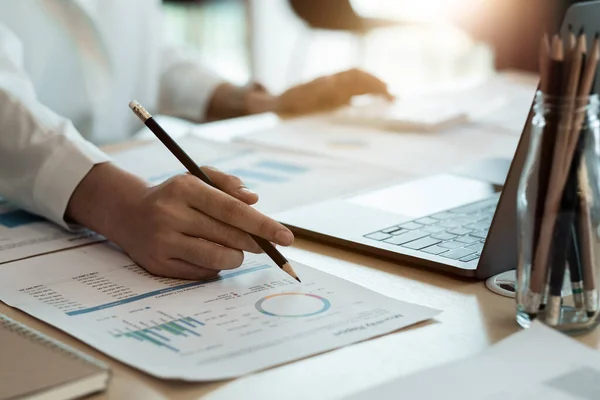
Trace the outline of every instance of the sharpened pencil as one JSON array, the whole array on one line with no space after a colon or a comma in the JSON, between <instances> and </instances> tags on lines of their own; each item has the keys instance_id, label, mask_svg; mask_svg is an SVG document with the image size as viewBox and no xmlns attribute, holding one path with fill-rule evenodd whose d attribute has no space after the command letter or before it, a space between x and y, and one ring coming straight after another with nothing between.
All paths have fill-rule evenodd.
<instances>
[{"instance_id":1,"label":"sharpened pencil","mask_svg":"<svg viewBox=\"0 0 600 400\"><path fill-rule=\"evenodd\" d=\"M154 134L167 148L187 169L190 173L209 185L221 191L204 172L170 136L158 123L146 109L136 101L130 101L129 106L135 114ZM252 234L249 235L269 257L285 272L299 282L301 282L288 260L276 249L274 245L267 240Z\"/></svg>"}]
</instances>

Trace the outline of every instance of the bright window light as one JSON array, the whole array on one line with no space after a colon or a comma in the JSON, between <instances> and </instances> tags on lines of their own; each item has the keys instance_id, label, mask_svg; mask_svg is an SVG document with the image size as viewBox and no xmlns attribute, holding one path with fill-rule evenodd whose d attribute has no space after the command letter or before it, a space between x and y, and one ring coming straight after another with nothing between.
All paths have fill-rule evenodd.
<instances>
[{"instance_id":1,"label":"bright window light","mask_svg":"<svg viewBox=\"0 0 600 400\"><path fill-rule=\"evenodd\" d=\"M392 19L416 21L449 21L453 15L462 12L467 12L478 3L486 2L491 0L351 0L353 6L360 15L391 18Z\"/></svg>"}]
</instances>

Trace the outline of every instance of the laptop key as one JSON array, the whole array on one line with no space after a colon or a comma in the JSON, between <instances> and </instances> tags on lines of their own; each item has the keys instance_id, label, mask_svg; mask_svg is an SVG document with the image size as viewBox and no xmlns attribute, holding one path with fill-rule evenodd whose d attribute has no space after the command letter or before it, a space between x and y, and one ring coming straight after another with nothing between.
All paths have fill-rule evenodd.
<instances>
[{"instance_id":1,"label":"laptop key","mask_svg":"<svg viewBox=\"0 0 600 400\"><path fill-rule=\"evenodd\" d=\"M442 212L440 213L434 214L429 217L439 220L443 220L453 218L457 215L451 212Z\"/></svg>"},{"instance_id":2,"label":"laptop key","mask_svg":"<svg viewBox=\"0 0 600 400\"><path fill-rule=\"evenodd\" d=\"M425 237L414 241L403 244L402 247L405 247L410 249L419 250L436 244L442 242L439 240L435 239L431 237Z\"/></svg>"},{"instance_id":3,"label":"laptop key","mask_svg":"<svg viewBox=\"0 0 600 400\"><path fill-rule=\"evenodd\" d=\"M477 222L482 223L486 223L489 225L490 225L493 218L490 214L486 213L482 214L479 214L475 216L476 223Z\"/></svg>"},{"instance_id":4,"label":"laptop key","mask_svg":"<svg viewBox=\"0 0 600 400\"><path fill-rule=\"evenodd\" d=\"M491 224L487 223L477 222L479 223L474 223L467 225L466 224L466 228L470 228L474 230L479 230L488 229L490 225Z\"/></svg>"},{"instance_id":5,"label":"laptop key","mask_svg":"<svg viewBox=\"0 0 600 400\"><path fill-rule=\"evenodd\" d=\"M365 237L373 240L382 241L384 240L392 237L391 235L381 232L376 232L363 236Z\"/></svg>"},{"instance_id":6,"label":"laptop key","mask_svg":"<svg viewBox=\"0 0 600 400\"><path fill-rule=\"evenodd\" d=\"M402 228L410 230L418 229L422 228L422 225L414 222L410 222L403 224L399 225L400 228Z\"/></svg>"},{"instance_id":7,"label":"laptop key","mask_svg":"<svg viewBox=\"0 0 600 400\"><path fill-rule=\"evenodd\" d=\"M451 241L447 242L445 242L440 244L441 247L444 247L450 249L454 249L459 248L465 246L465 244L461 242Z\"/></svg>"},{"instance_id":8,"label":"laptop key","mask_svg":"<svg viewBox=\"0 0 600 400\"><path fill-rule=\"evenodd\" d=\"M436 233L438 233L446 231L447 228L437 225L430 225L422 228L422 230L433 234Z\"/></svg>"},{"instance_id":9,"label":"laptop key","mask_svg":"<svg viewBox=\"0 0 600 400\"><path fill-rule=\"evenodd\" d=\"M460 227L456 228L450 229L447 231L452 234L462 236L470 233L474 231L473 230Z\"/></svg>"},{"instance_id":10,"label":"laptop key","mask_svg":"<svg viewBox=\"0 0 600 400\"><path fill-rule=\"evenodd\" d=\"M470 236L460 236L455 239L455 241L464 242L462 243L469 244L476 243L480 241L480 239L476 237Z\"/></svg>"},{"instance_id":11,"label":"laptop key","mask_svg":"<svg viewBox=\"0 0 600 400\"><path fill-rule=\"evenodd\" d=\"M441 222L440 221L439 225L450 229L458 227L459 227L463 224L459 221L453 220L445 220Z\"/></svg>"},{"instance_id":12,"label":"laptop key","mask_svg":"<svg viewBox=\"0 0 600 400\"><path fill-rule=\"evenodd\" d=\"M424 237L429 236L429 233L418 230L410 231L403 234L389 238L383 241L386 243L397 245L401 245L410 242Z\"/></svg>"},{"instance_id":13,"label":"laptop key","mask_svg":"<svg viewBox=\"0 0 600 400\"><path fill-rule=\"evenodd\" d=\"M389 234L396 236L409 232L409 230L402 228L396 228L398 229L394 231Z\"/></svg>"},{"instance_id":14,"label":"laptop key","mask_svg":"<svg viewBox=\"0 0 600 400\"><path fill-rule=\"evenodd\" d=\"M476 251L481 251L483 249L484 245L483 243L474 243L476 244L472 244L465 247L471 249L472 249Z\"/></svg>"},{"instance_id":15,"label":"laptop key","mask_svg":"<svg viewBox=\"0 0 600 400\"><path fill-rule=\"evenodd\" d=\"M467 256L460 259L460 261L464 262L468 262L479 258L481 256L478 254L473 254L468 256Z\"/></svg>"},{"instance_id":16,"label":"laptop key","mask_svg":"<svg viewBox=\"0 0 600 400\"><path fill-rule=\"evenodd\" d=\"M382 229L381 232L388 234L390 234L400 229L402 229L396 226L392 226L394 227L385 228L387 229Z\"/></svg>"},{"instance_id":17,"label":"laptop key","mask_svg":"<svg viewBox=\"0 0 600 400\"><path fill-rule=\"evenodd\" d=\"M468 249L462 248L461 249L457 249L444 253L441 254L442 257L458 260L463 258L476 252L472 249Z\"/></svg>"},{"instance_id":18,"label":"laptop key","mask_svg":"<svg viewBox=\"0 0 600 400\"><path fill-rule=\"evenodd\" d=\"M488 234L488 229L472 233L470 235L475 237L477 238L484 239L486 238Z\"/></svg>"},{"instance_id":19,"label":"laptop key","mask_svg":"<svg viewBox=\"0 0 600 400\"><path fill-rule=\"evenodd\" d=\"M432 218L426 217L414 221L420 224L426 225L430 225L438 223L438 221Z\"/></svg>"},{"instance_id":20,"label":"laptop key","mask_svg":"<svg viewBox=\"0 0 600 400\"><path fill-rule=\"evenodd\" d=\"M442 241L451 240L457 237L455 235L445 232L441 232L443 233L438 233L431 236Z\"/></svg>"},{"instance_id":21,"label":"laptop key","mask_svg":"<svg viewBox=\"0 0 600 400\"><path fill-rule=\"evenodd\" d=\"M438 255L445 252L450 251L447 249L436 245L421 249L421 251L431 254Z\"/></svg>"}]
</instances>

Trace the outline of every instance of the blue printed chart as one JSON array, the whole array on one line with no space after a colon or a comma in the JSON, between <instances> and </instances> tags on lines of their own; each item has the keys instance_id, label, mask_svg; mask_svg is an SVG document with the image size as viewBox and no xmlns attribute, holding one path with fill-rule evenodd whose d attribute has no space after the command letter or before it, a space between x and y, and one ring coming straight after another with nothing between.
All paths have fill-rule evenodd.
<instances>
[{"instance_id":1,"label":"blue printed chart","mask_svg":"<svg viewBox=\"0 0 600 400\"><path fill-rule=\"evenodd\" d=\"M71 233L36 215L27 212L12 205L0 197L0 264L6 262L75 246L103 239L99 236L87 231Z\"/></svg>"},{"instance_id":2,"label":"blue printed chart","mask_svg":"<svg viewBox=\"0 0 600 400\"><path fill-rule=\"evenodd\" d=\"M217 278L207 281L190 281L154 276L138 266L122 253L107 245L98 244L14 262L0 267L0 300L51 324L125 363L162 378L200 381L230 378L384 334L432 317L438 311L392 299L314 269L295 263L294 268L304 282L300 284L286 274L265 255L247 255L243 265L237 269L222 271Z\"/></svg>"},{"instance_id":3,"label":"blue printed chart","mask_svg":"<svg viewBox=\"0 0 600 400\"><path fill-rule=\"evenodd\" d=\"M270 184L280 184L289 182L295 179L299 175L307 173L310 168L282 161L258 160L242 167L227 167L226 162L217 162L213 165L229 174L234 175L242 179L249 188L258 189L261 185ZM149 178L149 181L153 183L160 183L173 176L187 172L183 169L177 169L171 172L156 175ZM248 153L244 153L241 157L247 157Z\"/></svg>"},{"instance_id":4,"label":"blue printed chart","mask_svg":"<svg viewBox=\"0 0 600 400\"><path fill-rule=\"evenodd\" d=\"M219 143L192 137L180 140L181 147L200 165L210 165L242 179L245 185L259 194L260 199L256 206L260 211L270 214L343 195L398 180L398 173L369 165L357 165L353 162L337 160L325 157L240 143ZM173 156L159 142L136 149L130 150L114 155L115 162L122 167L154 184L159 184L172 177L186 172L179 161Z\"/></svg>"},{"instance_id":5,"label":"blue printed chart","mask_svg":"<svg viewBox=\"0 0 600 400\"><path fill-rule=\"evenodd\" d=\"M17 209L12 211L0 212L0 225L6 228L10 229L32 224L38 222L44 221L44 219L40 217L22 210Z\"/></svg>"},{"instance_id":6,"label":"blue printed chart","mask_svg":"<svg viewBox=\"0 0 600 400\"><path fill-rule=\"evenodd\" d=\"M130 329L124 330L116 330L111 334L116 338L128 338L147 343L160 347L163 347L171 351L180 352L180 350L171 344L174 339L178 338L201 337L201 327L205 324L192 317L178 316L180 317L173 317L166 313L159 312L160 318L146 323L144 322L137 324L124 319L122 323Z\"/></svg>"},{"instance_id":7,"label":"blue printed chart","mask_svg":"<svg viewBox=\"0 0 600 400\"><path fill-rule=\"evenodd\" d=\"M293 318L299 318L315 316L325 312L331 308L331 302L327 299L318 295L310 293L286 292L279 293L264 297L255 304L256 310L263 314L274 317Z\"/></svg>"}]
</instances>

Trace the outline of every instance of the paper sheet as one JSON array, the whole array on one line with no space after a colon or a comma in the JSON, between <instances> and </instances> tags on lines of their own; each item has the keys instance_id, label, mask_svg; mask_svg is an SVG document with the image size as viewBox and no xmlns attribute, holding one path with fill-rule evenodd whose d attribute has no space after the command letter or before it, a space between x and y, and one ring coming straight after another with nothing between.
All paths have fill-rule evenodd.
<instances>
[{"instance_id":1,"label":"paper sheet","mask_svg":"<svg viewBox=\"0 0 600 400\"><path fill-rule=\"evenodd\" d=\"M102 240L102 237L86 230L82 230L75 233L71 233L37 216L30 214L11 205L0 198L0 264L10 261L71 247Z\"/></svg>"},{"instance_id":2,"label":"paper sheet","mask_svg":"<svg viewBox=\"0 0 600 400\"><path fill-rule=\"evenodd\" d=\"M386 128L393 131L427 131L440 130L448 126L477 123L484 132L486 128L503 133L520 135L533 100L537 82L521 82L509 76L497 75L473 85L471 84L421 93L399 95L397 99L391 103L383 99L368 99L355 98L352 104L331 113L332 121L341 123Z\"/></svg>"},{"instance_id":3,"label":"paper sheet","mask_svg":"<svg viewBox=\"0 0 600 400\"><path fill-rule=\"evenodd\" d=\"M325 157L303 154L295 152L267 149L252 145L231 143L225 144L189 136L178 141L183 149L200 165L211 165L241 178L247 186L259 194L260 200L255 207L265 213L273 213L320 201L407 178L407 176L388 169L366 165L359 165L343 160L336 160ZM186 172L180 162L158 141L149 145L115 154L114 159L117 164L125 169L154 183L159 183L176 174Z\"/></svg>"},{"instance_id":4,"label":"paper sheet","mask_svg":"<svg viewBox=\"0 0 600 400\"><path fill-rule=\"evenodd\" d=\"M294 268L304 283L298 284L263 255L249 255L240 269L222 272L219 279L209 283L169 279L152 276L137 266L126 256L106 244L98 244L7 264L0 268L0 300L59 328L115 358L158 377L202 381L231 378L394 331L435 316L440 311L395 300L309 267L294 263Z\"/></svg>"},{"instance_id":5,"label":"paper sheet","mask_svg":"<svg viewBox=\"0 0 600 400\"><path fill-rule=\"evenodd\" d=\"M322 117L306 117L286 122L274 128L252 133L235 140L275 148L334 157L395 170L401 173L412 175L426 175L443 172L447 172L450 168L461 166L490 157L513 157L518 141L518 136L497 133L478 127L454 127L442 132L425 133L421 132L391 132L324 121Z\"/></svg>"},{"instance_id":6,"label":"paper sheet","mask_svg":"<svg viewBox=\"0 0 600 400\"><path fill-rule=\"evenodd\" d=\"M517 333L502 341L474 357L445 365L411 375L349 397L348 400L395 399L455 399L468 400L533 399L558 400L598 400L600 396L600 353L536 321L529 329Z\"/></svg>"}]
</instances>

